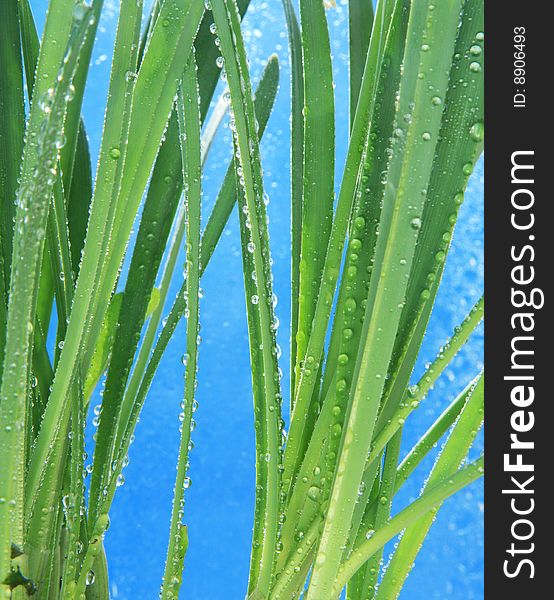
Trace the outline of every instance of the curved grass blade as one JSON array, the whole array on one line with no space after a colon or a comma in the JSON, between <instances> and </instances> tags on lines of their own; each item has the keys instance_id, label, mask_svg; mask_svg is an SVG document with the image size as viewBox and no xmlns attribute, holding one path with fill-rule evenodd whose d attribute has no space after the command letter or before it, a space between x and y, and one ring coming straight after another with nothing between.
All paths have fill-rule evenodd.
<instances>
[{"instance_id":1,"label":"curved grass blade","mask_svg":"<svg viewBox=\"0 0 554 600\"><path fill-rule=\"evenodd\" d=\"M2 267L3 287L5 291L9 290L12 249L13 229L16 207L17 182L20 172L20 160L23 148L24 120L23 70L21 56L19 22L17 12L17 0L8 0L0 5L0 246ZM7 304L7 295L2 296L2 303Z\"/></svg>"},{"instance_id":2,"label":"curved grass blade","mask_svg":"<svg viewBox=\"0 0 554 600\"><path fill-rule=\"evenodd\" d=\"M236 189L234 159L228 168L222 185L218 194L217 199L202 236L201 253L201 264L204 271L213 253L227 223L236 201ZM274 104L279 82L279 63L276 55L271 55L264 70L254 97L254 105L258 127L258 138L262 138Z\"/></svg>"},{"instance_id":3,"label":"curved grass blade","mask_svg":"<svg viewBox=\"0 0 554 600\"><path fill-rule=\"evenodd\" d=\"M82 104L84 86L96 30L103 2L98 0L92 4L94 21L91 27L91 31L81 52L81 58L71 92L73 96L66 121L63 147L61 151L61 169L63 176L63 187L66 192L69 236L71 244L71 262L74 273L73 281L76 280L88 221L89 207L92 195L92 179L89 148L83 121L77 121ZM28 94L32 98L36 65L39 52L39 39L32 13L28 0L20 0L18 4L21 23L22 43Z\"/></svg>"},{"instance_id":4,"label":"curved grass blade","mask_svg":"<svg viewBox=\"0 0 554 600\"><path fill-rule=\"evenodd\" d=\"M349 26L349 57L350 79L350 124L352 125L356 111L364 67L367 55L373 23L374 15L373 0L349 0L348 4Z\"/></svg>"},{"instance_id":5,"label":"curved grass blade","mask_svg":"<svg viewBox=\"0 0 554 600\"><path fill-rule=\"evenodd\" d=\"M395 481L402 434L400 429L391 440L386 449L378 500L376 507L375 519L366 532L373 530L378 531L389 521L395 485ZM361 600L372 600L375 594L383 552L383 548L373 554L364 567L357 573L361 578L357 595L352 597Z\"/></svg>"},{"instance_id":6,"label":"curved grass blade","mask_svg":"<svg viewBox=\"0 0 554 600\"><path fill-rule=\"evenodd\" d=\"M114 342L122 308L124 297L124 293L117 293L112 298L108 307L97 343L85 378L83 394L85 403L88 403L91 395L108 365ZM146 317L150 316L159 304L159 290L153 287L146 310Z\"/></svg>"},{"instance_id":7,"label":"curved grass blade","mask_svg":"<svg viewBox=\"0 0 554 600\"><path fill-rule=\"evenodd\" d=\"M198 0L171 0L162 4L136 78L132 98L132 109L129 120L128 137L124 146L124 158L120 147L115 147L120 157L125 159L117 194L117 204L111 225L113 234L106 241L109 247L106 261L101 264L99 273L101 310L96 307L91 314L91 338L98 336L105 301L111 294L118 277L133 223L165 130L173 105L174 98L204 10L204 5Z\"/></svg>"},{"instance_id":8,"label":"curved grass blade","mask_svg":"<svg viewBox=\"0 0 554 600\"><path fill-rule=\"evenodd\" d=\"M292 485L300 459L304 424L308 416L314 390L319 379L318 374L325 341L325 337L332 308L332 303L340 270L346 233L351 214L362 161L362 153L359 149L364 147L375 102L376 90L382 63L381 58L382 51L380 33L384 26L384 17L387 1L378 6L379 17L374 20L374 29L379 32L372 35L361 86L357 112L353 124L341 186L326 256L324 270L313 320L315 324L308 341L305 362L309 360L312 368L303 370L297 383L296 399L285 451L283 481L285 492Z\"/></svg>"},{"instance_id":9,"label":"curved grass blade","mask_svg":"<svg viewBox=\"0 0 554 600\"><path fill-rule=\"evenodd\" d=\"M184 410L177 466L177 474L172 509L168 548L161 595L162 600L167 600L177 597L181 586L184 556L183 543L187 538L185 526L183 522L184 494L187 487L188 453L189 448L197 378L199 317L200 245L201 213L201 157L199 101L196 62L193 57L185 70L177 102L177 109L181 134L181 147L183 166L183 180L185 184L186 216L186 275L187 329L186 334Z\"/></svg>"},{"instance_id":10,"label":"curved grass blade","mask_svg":"<svg viewBox=\"0 0 554 600\"><path fill-rule=\"evenodd\" d=\"M106 206L105 199L115 200L121 174L121 167L118 163L119 154L114 150L115 139L119 144L121 135L125 137L131 98L132 82L127 81L126 74L136 59L141 10L141 3L127 1L122 5L120 16L126 24L117 31L111 83L111 92L106 113L106 120L95 189L96 207L92 208L89 232L84 253L67 332L60 355L50 397L32 455L27 486L28 514L40 512L41 491L41 481L47 469L59 468L50 465L50 453L56 439L63 439L67 434L71 404L65 401L80 376L80 360L89 329L90 310L98 306L99 286L83 295L83 291L90 279L98 275L98 263L106 259L102 252L102 235L105 231L102 221L105 214L115 211L115 201ZM95 316L103 321L104 311L98 310ZM121 86L120 81L125 81L127 85ZM69 366L63 364L68 360ZM68 347L72 349L68 354Z\"/></svg>"},{"instance_id":11,"label":"curved grass blade","mask_svg":"<svg viewBox=\"0 0 554 600\"><path fill-rule=\"evenodd\" d=\"M159 180L152 181L155 187L147 196L123 294L122 303L115 334L102 402L94 456L94 467L91 479L89 501L89 519L94 522L103 491L111 472L119 468L114 462L114 446L123 397L146 316L149 303L161 260L164 252L179 199L173 178L168 181L167 174L162 184ZM159 194L155 193L161 183L162 188Z\"/></svg>"},{"instance_id":12,"label":"curved grass blade","mask_svg":"<svg viewBox=\"0 0 554 600\"><path fill-rule=\"evenodd\" d=\"M67 113L63 147L60 153L60 165L63 189L68 193L67 198L70 199L69 192L73 183L73 177L75 168L83 169L83 162L86 166L87 157L79 147L85 142L83 125L81 117L81 111L91 57L104 0L95 0L89 3L92 7L90 33L85 42L81 51L81 58L75 74L72 91L73 98ZM91 197L85 197L85 201L81 208L84 212L85 219L88 215L88 206ZM75 264L79 264L80 256Z\"/></svg>"},{"instance_id":13,"label":"curved grass blade","mask_svg":"<svg viewBox=\"0 0 554 600\"><path fill-rule=\"evenodd\" d=\"M147 328L134 371L123 399L115 447L119 449L118 464L121 464L128 450L130 440L159 362L176 327L186 308L184 297L186 290L186 282L181 286L166 322L149 359L150 352L161 317L177 256L171 249L177 248L181 238L178 234L171 242L170 256L166 263L160 287L161 298ZM207 227L202 238L200 268L203 273L226 223L222 213L228 216L229 207L234 206L236 195L234 180L235 176L233 171L230 181L225 180ZM259 121L259 136L263 134L277 88L278 67L277 58L269 60L257 90L255 101L256 114ZM110 505L113 495L110 491L103 502L104 510ZM107 490L111 490L118 473L117 471L112 474L112 482Z\"/></svg>"},{"instance_id":14,"label":"curved grass blade","mask_svg":"<svg viewBox=\"0 0 554 600\"><path fill-rule=\"evenodd\" d=\"M202 123L204 122L219 78L219 68L216 61L219 51L213 40L213 19L210 11L206 10L194 42L195 52L203 59L198 66L198 80L200 99L200 111ZM177 142L178 138L178 126L176 114L172 113L156 159L149 188L148 194L159 193L159 188L163 186L162 182L167 182L171 177L175 192L180 197L183 185L180 152ZM161 308L158 317L154 319L155 324L144 337L149 343L144 347L147 349L137 363L144 368L147 355L151 350L153 342L153 336L161 318ZM239 0L238 5L241 16L244 14L251 0ZM153 16L159 9L159 2L153 5ZM148 30L151 31L151 26L155 19L151 17ZM162 309L164 304L165 296L162 300ZM175 245L180 248L180 242ZM134 386L135 393L138 386ZM146 37L142 43L146 43Z\"/></svg>"},{"instance_id":15,"label":"curved grass blade","mask_svg":"<svg viewBox=\"0 0 554 600\"><path fill-rule=\"evenodd\" d=\"M67 216L71 255L71 262L74 273L73 280L76 281L78 275L87 228L93 188L92 183L91 158L88 141L83 121L80 123L71 180L67 196Z\"/></svg>"},{"instance_id":16,"label":"curved grass blade","mask_svg":"<svg viewBox=\"0 0 554 600\"><path fill-rule=\"evenodd\" d=\"M67 591L72 587L71 583L76 580L78 561L78 545L80 541L82 516L85 510L84 501L84 482L83 477L85 442L84 438L85 404L82 393L72 393L72 400L70 448L71 452L69 466L69 491L62 499L62 505L65 519L64 523L67 533L67 551L62 570L60 597L69 599L72 595Z\"/></svg>"},{"instance_id":17,"label":"curved grass blade","mask_svg":"<svg viewBox=\"0 0 554 600\"><path fill-rule=\"evenodd\" d=\"M32 98L35 76L40 48L40 44L34 20L28 0L19 0L18 5L18 11L20 23L21 43L25 75L25 80L28 98ZM47 338L44 332L48 331L53 304L54 290L54 284L48 247L43 252L39 289L37 301L37 328L42 328L43 338ZM47 396L44 396L45 404Z\"/></svg>"},{"instance_id":18,"label":"curved grass blade","mask_svg":"<svg viewBox=\"0 0 554 600\"><path fill-rule=\"evenodd\" d=\"M441 482L446 480L450 486L453 478L449 480L459 467L466 455L482 424L484 409L484 377L480 376L474 383L469 392L465 406L433 468L425 487L431 490ZM403 584L411 569L417 554L436 516L436 511L424 516L405 530L401 540L388 566L376 596L377 600L393 600L397 598ZM441 504L437 504L437 510Z\"/></svg>"},{"instance_id":19,"label":"curved grass blade","mask_svg":"<svg viewBox=\"0 0 554 600\"><path fill-rule=\"evenodd\" d=\"M281 399L275 333L276 324L273 308L274 300L271 279L269 242L264 201L263 181L253 99L237 7L233 0L214 0L211 5L221 45L229 87L233 112L232 119L236 160L235 165L241 224L241 237L251 358L257 441L256 471L259 490L256 506L248 593L268 594L275 555L278 531L278 515L280 508L280 425Z\"/></svg>"},{"instance_id":20,"label":"curved grass blade","mask_svg":"<svg viewBox=\"0 0 554 600\"><path fill-rule=\"evenodd\" d=\"M111 95L107 113L107 121L101 154L105 160L100 162L110 169L105 178L98 175L84 254L76 290L74 312L80 317L70 320L68 331L58 369L65 377L55 377L51 396L45 415L45 422L50 426L40 431L35 450L37 472L32 482L35 486L40 480L40 468L48 454L50 440L67 421L67 410L63 402L69 385L75 376L78 358L86 346L93 347L98 336L105 311L114 286L132 224L171 109L183 68L182 56L190 53L194 36L204 9L195 1L181 3L173 0L164 3L141 65L135 84L128 75L132 61L136 63L137 41L128 41L131 55L115 54L121 61L111 70L119 93ZM125 206L118 209L108 200L126 198ZM125 158L124 174L116 164L120 158ZM114 119L117 108L117 120L112 130L110 121ZM127 81L129 89L119 85L123 79ZM103 262L109 245L108 262ZM117 236L110 236L113 226ZM132 112L129 90L132 92ZM121 112L120 105L128 108Z\"/></svg>"},{"instance_id":21,"label":"curved grass blade","mask_svg":"<svg viewBox=\"0 0 554 600\"><path fill-rule=\"evenodd\" d=\"M296 347L295 382L299 379L301 371L312 372L311 378L319 379L320 364L319 357L306 356L307 343L311 333L316 303L321 282L326 249L330 234L333 217L335 144L334 101L333 79L329 36L323 3L301 0L300 5L303 81L304 86L303 127L302 210L298 298L298 329L291 334L295 337ZM307 403L306 418L301 429L290 430L299 456L303 455L313 428L318 402L315 394Z\"/></svg>"},{"instance_id":22,"label":"curved grass blade","mask_svg":"<svg viewBox=\"0 0 554 600\"><path fill-rule=\"evenodd\" d=\"M298 310L301 247L302 235L302 206L304 155L304 121L303 117L304 99L304 78L302 62L302 45L300 29L298 22L291 0L283 0L283 4L287 25L291 71L291 152L290 157L291 179L291 326L290 347L290 388L291 392L290 407L292 415L294 404L294 391L296 387L296 334L298 330Z\"/></svg>"}]
</instances>

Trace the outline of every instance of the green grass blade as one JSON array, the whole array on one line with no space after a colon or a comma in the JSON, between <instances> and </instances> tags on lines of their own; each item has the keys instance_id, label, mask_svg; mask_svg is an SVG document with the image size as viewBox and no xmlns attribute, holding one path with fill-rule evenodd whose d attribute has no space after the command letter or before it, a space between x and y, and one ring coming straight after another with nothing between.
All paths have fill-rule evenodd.
<instances>
[{"instance_id":1,"label":"green grass blade","mask_svg":"<svg viewBox=\"0 0 554 600\"><path fill-rule=\"evenodd\" d=\"M18 0L18 11L20 23L21 43L24 61L25 77L26 85L29 98L32 98L35 79L35 73L37 65L40 48L40 43L36 27L29 0Z\"/></svg>"},{"instance_id":2,"label":"green grass blade","mask_svg":"<svg viewBox=\"0 0 554 600\"><path fill-rule=\"evenodd\" d=\"M300 9L303 77L304 91L303 128L302 210L298 300L298 329L292 333L296 342L295 381L299 379L302 370L314 371L312 378L318 378L319 364L319 358L306 355L307 344L311 331L333 217L335 138L333 79L329 38L324 3L300 0ZM303 454L313 427L317 398L308 400L307 418L301 430L291 430L292 441L297 447L298 455Z\"/></svg>"},{"instance_id":3,"label":"green grass blade","mask_svg":"<svg viewBox=\"0 0 554 600\"><path fill-rule=\"evenodd\" d=\"M84 389L83 393L86 404L90 399L91 395L108 365L113 346L122 308L123 298L123 292L115 294L111 300L105 315L100 334L90 362L84 383ZM159 289L153 288L146 311L146 317L148 317L157 309L160 299Z\"/></svg>"},{"instance_id":4,"label":"green grass blade","mask_svg":"<svg viewBox=\"0 0 554 600\"><path fill-rule=\"evenodd\" d=\"M356 508L354 512L348 544L343 553L343 561L347 559L351 552L354 545L360 541L360 531L365 536L367 531L374 529L376 516L379 505L379 495L381 484L381 480L380 473L382 465L382 455L377 462L375 461L371 472L365 474L362 483L363 490ZM365 575L365 569L359 569L354 576L348 583L346 591L347 600L356 600L363 590Z\"/></svg>"},{"instance_id":5,"label":"green grass blade","mask_svg":"<svg viewBox=\"0 0 554 600\"><path fill-rule=\"evenodd\" d=\"M90 33L85 42L81 51L82 58L77 68L72 88L73 99L68 109L65 132L65 142L60 154L60 167L63 177L62 181L64 190L69 191L73 182L73 172L78 163L86 160L86 156L76 153L82 143L82 137L83 133L81 115L81 110L91 58L104 0L94 0L91 4L92 8ZM80 171L83 166L79 165Z\"/></svg>"},{"instance_id":6,"label":"green grass blade","mask_svg":"<svg viewBox=\"0 0 554 600\"><path fill-rule=\"evenodd\" d=\"M73 280L75 282L79 267L89 213L89 207L92 195L92 179L89 148L83 121L77 121L82 103L83 91L95 34L103 2L96 1L93 5L94 22L91 26L91 31L81 52L82 59L77 71L72 90L73 98L68 110L64 138L64 144L61 150L61 168L63 175L63 186L66 190L69 237L71 244L71 262L74 274ZM19 0L19 12L21 23L22 43L28 93L31 98L34 85L35 72L39 51L39 40L31 9L28 0Z\"/></svg>"},{"instance_id":7,"label":"green grass blade","mask_svg":"<svg viewBox=\"0 0 554 600\"><path fill-rule=\"evenodd\" d=\"M237 8L233 0L215 0L211 5L220 40L231 97L235 153L240 158L235 162L241 225L241 237L253 381L254 402L257 424L257 483L260 488L255 516L249 587L249 591L268 595L277 541L280 483L280 411L281 397L278 372L272 287L270 275L270 256L258 137L255 122L255 113L249 75ZM260 550L255 546L261 542Z\"/></svg>"},{"instance_id":8,"label":"green grass blade","mask_svg":"<svg viewBox=\"0 0 554 600\"><path fill-rule=\"evenodd\" d=\"M65 402L71 387L78 377L79 360L90 330L91 311L102 322L110 293L105 299L106 305L103 310L98 306L99 286L92 285L98 275L99 263L105 259L102 250L106 250L103 240L106 230L106 213L116 210L113 201L106 207L106 200L114 200L119 186L121 171L118 150L121 137L125 138L131 99L132 82L128 81L126 76L132 64L136 62L136 47L142 5L133 2L127 2L121 7L126 26L117 30L114 62L112 66L111 92L105 119L105 126L95 190L96 204L93 200L89 231L76 289L72 312L48 403L33 454L28 483L29 497L34 498L39 490L41 478L48 464L48 459L53 440L60 435L65 435L69 417L69 403Z\"/></svg>"},{"instance_id":9,"label":"green grass blade","mask_svg":"<svg viewBox=\"0 0 554 600\"><path fill-rule=\"evenodd\" d=\"M216 63L219 52L214 42L214 37L210 28L214 22L210 11L206 11L195 39L195 52L203 58L198 67L198 80L200 99L200 110L202 122L205 120L214 91L219 78L219 68ZM172 114L169 120L165 136L161 144L153 171L148 194L160 193L160 188L171 179L175 192L180 195L183 183L180 151L177 143L178 137L178 127L176 115ZM162 290L162 306L158 314L159 318L154 318L155 326L149 329L146 338L150 342L144 347L150 352L153 341L153 334L159 323L165 298ZM241 16L244 14L251 0L239 0L238 5ZM139 364L145 366L147 352L145 351ZM153 5L153 10L159 10L159 3ZM138 382L133 388L135 392L138 387ZM180 248L180 241L175 245ZM171 193L171 189L167 193Z\"/></svg>"},{"instance_id":10,"label":"green grass blade","mask_svg":"<svg viewBox=\"0 0 554 600\"><path fill-rule=\"evenodd\" d=\"M1 253L3 285L4 290L9 290L13 233L13 225L16 207L15 203L23 144L24 124L23 70L21 56L19 22L17 12L17 0L8 0L0 5L0 211L0 249ZM6 304L6 295L1 299Z\"/></svg>"},{"instance_id":11,"label":"green grass blade","mask_svg":"<svg viewBox=\"0 0 554 600\"><path fill-rule=\"evenodd\" d=\"M181 227L184 232L184 216L177 225L172 239L160 285L160 301L158 307L154 312L146 330L136 364L123 400L116 447L120 446L129 433L133 430L150 385L154 367L164 351L171 336L162 335L157 341L155 349L149 361L150 352L154 344L157 329L161 320L166 299L182 239ZM201 275L207 266L236 201L235 174L232 161L202 237L201 250ZM278 81L278 63L276 57L271 57L261 78L256 94L255 101L256 114L259 124L259 136L263 134L276 93ZM168 153L167 164L173 165L170 144L162 144L157 164L163 164L160 153ZM174 307L181 304L182 296L185 292L186 283L177 294ZM181 167L179 164L179 175L171 173L172 182L182 181ZM153 175L148 195L156 192L152 187L156 180ZM172 311L171 315L181 315L184 309ZM169 127L166 136L166 142L172 133ZM209 141L205 141L203 147L209 146Z\"/></svg>"},{"instance_id":12,"label":"green grass blade","mask_svg":"<svg viewBox=\"0 0 554 600\"><path fill-rule=\"evenodd\" d=\"M48 248L44 258L48 257L50 262L41 278L41 284L39 288L40 311L37 326L46 329L49 319L40 313L50 310L52 296L49 290L52 284L55 292L58 317L58 329L57 342L63 340L70 306L72 301L73 275L73 267L70 252L66 205L61 175L58 171L53 189L52 205L48 217L47 234ZM35 72L38 62L40 47L38 35L28 1L24 0L19 5L21 26L23 57L26 69L28 97L32 97L34 88ZM57 138L61 156L67 149L67 136L73 136L73 120L68 116L70 112L79 111L81 99L76 102L74 91L75 86L72 82L70 90L71 100L69 104L64 124L64 132ZM91 35L93 40L100 9L99 2L92 5L88 35L80 51L80 61L77 67L77 73L84 61L88 66L91 44ZM41 352L39 347L35 352ZM56 358L59 353L56 348Z\"/></svg>"},{"instance_id":13,"label":"green grass blade","mask_svg":"<svg viewBox=\"0 0 554 600\"><path fill-rule=\"evenodd\" d=\"M220 69L217 63L217 58L219 55L219 50L214 41L214 34L212 33L214 20L211 10L207 9L201 22L195 42L195 48L196 56L202 57L198 64L198 76L200 100L200 111L202 122L205 120L216 86L219 80ZM251 0L237 0L236 4L238 8L240 19L243 18L250 4Z\"/></svg>"},{"instance_id":14,"label":"green grass blade","mask_svg":"<svg viewBox=\"0 0 554 600\"><path fill-rule=\"evenodd\" d=\"M69 466L69 491L62 499L62 503L65 520L64 524L67 531L67 552L62 571L62 577L61 598L71 598L67 588L76 580L78 561L78 545L80 541L82 515L85 509L84 500L84 482L83 477L85 442L84 437L85 402L82 394L75 392L72 396L71 428L70 445L71 456Z\"/></svg>"},{"instance_id":15,"label":"green grass blade","mask_svg":"<svg viewBox=\"0 0 554 600\"><path fill-rule=\"evenodd\" d=\"M138 402L137 395L142 378L146 371L149 356L155 341L156 332L161 321L166 298L184 232L184 223L179 223L173 236L160 285L160 305L154 313L145 333L137 361L125 398L129 408L120 433L126 430L132 404ZM152 174L148 195L167 194L170 202L174 194L181 195L183 185L180 152L178 145L178 127L176 114L173 112L169 120L165 136L161 143ZM196 51L207 60L202 61L198 69L198 80L201 103L201 120L205 119L214 90L219 77L219 69L216 64L218 51L214 43L211 28L213 21L210 11L206 11L195 40ZM141 57L147 40L151 36L153 24L158 16L160 4L154 3L141 48ZM241 0L240 5L241 15L246 9L250 0Z\"/></svg>"},{"instance_id":16,"label":"green grass blade","mask_svg":"<svg viewBox=\"0 0 554 600\"><path fill-rule=\"evenodd\" d=\"M373 23L374 15L373 0L349 0L348 4L349 24L349 50L350 82L350 122L352 126L356 110L363 72L368 50Z\"/></svg>"},{"instance_id":17,"label":"green grass blade","mask_svg":"<svg viewBox=\"0 0 554 600\"><path fill-rule=\"evenodd\" d=\"M330 597L337 597L344 586L357 570L378 550L399 533L423 516L433 518L436 507L443 503L447 498L483 476L484 470L484 461L482 457L464 467L454 474L431 488L406 508L396 515L382 528L363 542L361 546L355 549L350 558L341 566ZM381 596L388 599L394 596Z\"/></svg>"},{"instance_id":18,"label":"green grass blade","mask_svg":"<svg viewBox=\"0 0 554 600\"><path fill-rule=\"evenodd\" d=\"M27 94L32 99L35 76L40 48L40 44L32 12L28 0L20 0L18 3L21 37ZM54 284L48 248L46 247L43 255L37 305L37 327L42 327L43 332L48 331L54 296ZM46 396L43 401L46 402Z\"/></svg>"},{"instance_id":19,"label":"green grass blade","mask_svg":"<svg viewBox=\"0 0 554 600\"><path fill-rule=\"evenodd\" d=\"M474 439L482 424L484 411L484 377L480 376L474 383L468 395L466 404L433 468L425 487L431 490L441 482L446 480L448 485L452 485L449 479L457 470L464 459ZM412 567L415 559L428 532L436 516L434 512L424 516L411 526L407 528L388 566L376 596L377 600L393 600L397 598L402 586Z\"/></svg>"},{"instance_id":20,"label":"green grass blade","mask_svg":"<svg viewBox=\"0 0 554 600\"><path fill-rule=\"evenodd\" d=\"M291 318L290 355L290 387L291 393L290 404L292 413L294 405L294 391L296 387L296 362L297 352L296 333L298 329L300 263L302 232L302 197L303 191L304 121L303 117L304 99L304 78L302 62L302 46L300 28L291 0L283 0L289 41L289 48L291 71L291 150L290 158L291 178Z\"/></svg>"},{"instance_id":21,"label":"green grass blade","mask_svg":"<svg viewBox=\"0 0 554 600\"><path fill-rule=\"evenodd\" d=\"M93 187L92 183L91 160L88 141L83 122L82 121L79 130L75 152L75 158L70 185L67 197L67 218L69 232L72 268L75 274L73 278L76 282L81 260L81 253L83 249L87 228Z\"/></svg>"},{"instance_id":22,"label":"green grass blade","mask_svg":"<svg viewBox=\"0 0 554 600\"><path fill-rule=\"evenodd\" d=\"M204 5L198 0L172 0L162 5L138 72L132 98L132 107L124 155L124 166L117 195L118 199L113 221L113 235L108 239L109 251L98 275L101 286L99 297L102 309L117 280L134 220L163 136L173 105L174 98L204 10ZM96 307L92 314L91 339L98 334L103 312Z\"/></svg>"},{"instance_id":23,"label":"green grass blade","mask_svg":"<svg viewBox=\"0 0 554 600\"><path fill-rule=\"evenodd\" d=\"M183 521L184 495L187 487L188 453L196 390L198 357L200 257L201 199L201 157L199 100L197 78L196 63L193 57L185 71L177 102L177 109L181 134L181 142L186 208L186 284L187 320L185 364L185 383L183 419L177 466L177 474L173 499L167 556L161 595L162 600L168 600L178 596L182 578L184 555L182 541L186 533Z\"/></svg>"},{"instance_id":24,"label":"green grass blade","mask_svg":"<svg viewBox=\"0 0 554 600\"><path fill-rule=\"evenodd\" d=\"M228 168L222 185L218 194L217 199L202 236L201 253L201 259L202 269L205 270L226 225L236 201L236 187L234 167L234 161L232 161ZM272 55L268 60L255 94L254 102L255 112L259 127L258 134L260 140L264 132L275 101L279 82L279 63L276 55Z\"/></svg>"}]
</instances>

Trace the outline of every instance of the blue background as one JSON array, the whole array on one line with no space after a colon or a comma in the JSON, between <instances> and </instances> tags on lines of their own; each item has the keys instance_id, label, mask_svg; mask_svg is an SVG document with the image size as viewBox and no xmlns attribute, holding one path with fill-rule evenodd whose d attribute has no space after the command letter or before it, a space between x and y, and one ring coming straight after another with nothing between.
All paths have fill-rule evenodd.
<instances>
[{"instance_id":1,"label":"blue background","mask_svg":"<svg viewBox=\"0 0 554 600\"><path fill-rule=\"evenodd\" d=\"M186 515L190 537L182 596L194 600L243 599L247 580L254 495L254 444L248 349L237 218L234 213L201 284L205 292L201 305L202 341L200 351L197 426L193 434L194 449L190 454L192 487L186 493ZM180 358L186 345L182 326L177 332L163 360L146 403L125 474L126 484L118 491L111 513L111 526L105 541L110 565L111 595L113 599L157 598L163 570L179 434L179 406L183 393L183 368ZM268 56L276 51L281 63L281 84L273 115L262 144L266 188L270 195L269 215L276 292L278 296L279 337L285 383L288 379L289 271L289 73L285 24L280 3L253 0L245 22L244 32L254 81L259 75ZM481 480L444 504L401 595L404 600L451 598L468 600L483 597L483 486ZM483 285L483 175L482 161L471 179L448 260L443 282L414 377L433 356L481 293ZM406 451L482 365L483 332L481 327L443 376L435 389L411 418L405 430L404 443ZM116 0L105 0L83 108L94 158L98 153L118 8ZM337 116L337 179L341 172L346 149L348 114L348 22L346 0L341 0L328 12L335 73ZM204 176L204 215L208 216L230 157L230 132L226 126L219 131ZM418 479L405 486L395 501L394 511L417 496L434 457L429 458L417 471ZM43 26L46 0L32 0L39 29ZM482 438L478 439L474 454L482 451ZM174 291L178 290L181 275L176 273Z\"/></svg>"}]
</instances>

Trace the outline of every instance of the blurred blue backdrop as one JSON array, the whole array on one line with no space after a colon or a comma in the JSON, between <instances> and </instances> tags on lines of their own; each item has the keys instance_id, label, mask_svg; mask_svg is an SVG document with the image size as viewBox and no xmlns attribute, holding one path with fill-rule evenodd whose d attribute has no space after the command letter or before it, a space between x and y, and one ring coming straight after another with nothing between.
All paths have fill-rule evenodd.
<instances>
[{"instance_id":1,"label":"blurred blue backdrop","mask_svg":"<svg viewBox=\"0 0 554 600\"><path fill-rule=\"evenodd\" d=\"M254 446L249 361L237 215L233 215L202 282L201 330L197 423L193 436L194 448L190 456L192 485L186 495L186 515L190 538L182 596L191 600L238 600L244 597L248 571L254 492ZM164 563L179 433L179 406L183 393L184 329L179 328L163 360L145 406L125 474L126 484L118 491L111 514L111 526L105 541L110 567L111 597L115 600L154 599L158 594ZM266 188L270 195L269 214L278 316L284 381L288 381L289 269L289 68L285 22L280 3L252 0L245 23L244 31L254 80L258 77L269 54L277 52L281 65L281 84L274 111L262 144ZM441 510L401 596L405 600L454 598L467 600L483 598L483 485L480 481L447 502ZM438 350L481 293L483 285L483 168L482 161L471 179L448 260L444 277L415 377ZM98 154L119 1L105 0L84 103L84 111L93 157ZM483 332L480 328L409 422L403 440L406 450L482 366ZM328 11L335 74L337 115L337 175L339 179L346 150L348 115L348 21L346 0L337 0L337 7ZM218 133L204 176L204 215L209 214L231 154L230 131L226 125ZM432 457L418 469L419 480L405 486L395 502L394 511L416 496L432 463ZM38 27L43 26L47 0L32 0ZM482 438L478 439L475 454L482 452ZM178 274L173 285L176 292L181 282Z\"/></svg>"}]
</instances>

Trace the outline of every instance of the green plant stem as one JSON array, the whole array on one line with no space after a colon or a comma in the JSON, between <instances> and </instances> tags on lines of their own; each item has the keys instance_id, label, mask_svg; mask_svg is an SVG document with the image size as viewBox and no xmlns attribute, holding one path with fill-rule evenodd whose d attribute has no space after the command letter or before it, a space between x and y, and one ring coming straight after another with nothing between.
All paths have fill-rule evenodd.
<instances>
[{"instance_id":1,"label":"green plant stem","mask_svg":"<svg viewBox=\"0 0 554 600\"><path fill-rule=\"evenodd\" d=\"M181 438L179 449L175 487L172 509L167 556L161 595L162 600L169 600L178 596L182 578L184 555L182 539L186 534L183 523L184 497L188 465L188 458L192 419L194 409L198 355L199 311L200 253L201 193L201 148L199 102L196 63L192 57L185 70L177 102L177 110L181 135L181 145L186 203L186 290L187 316L184 407Z\"/></svg>"}]
</instances>

